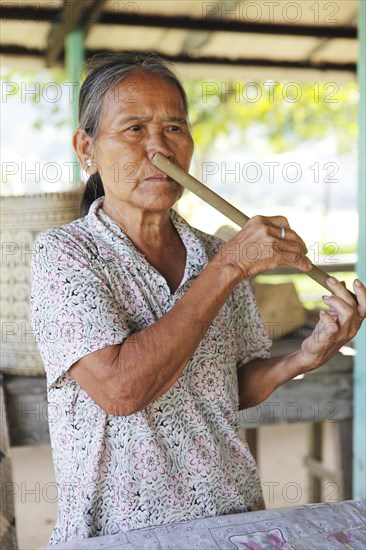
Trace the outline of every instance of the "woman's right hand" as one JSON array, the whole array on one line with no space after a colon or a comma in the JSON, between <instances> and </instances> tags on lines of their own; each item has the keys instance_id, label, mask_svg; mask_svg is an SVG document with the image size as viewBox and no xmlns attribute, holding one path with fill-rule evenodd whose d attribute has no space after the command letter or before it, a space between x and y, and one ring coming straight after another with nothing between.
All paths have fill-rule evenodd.
<instances>
[{"instance_id":1,"label":"woman's right hand","mask_svg":"<svg viewBox=\"0 0 366 550\"><path fill-rule=\"evenodd\" d=\"M283 265L291 265L306 273L313 267L311 262L306 256L307 248L303 240L290 227L288 220L282 216L273 216L269 217L259 216L254 216L247 222L242 230L233 238L228 241L220 250L216 258L224 265L234 266L237 271L238 282Z\"/></svg>"}]
</instances>

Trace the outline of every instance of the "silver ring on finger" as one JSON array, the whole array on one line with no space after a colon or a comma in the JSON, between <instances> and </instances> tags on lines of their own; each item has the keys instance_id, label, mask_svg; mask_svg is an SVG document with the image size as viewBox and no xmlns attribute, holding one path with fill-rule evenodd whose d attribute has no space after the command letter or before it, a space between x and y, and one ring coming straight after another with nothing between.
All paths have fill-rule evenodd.
<instances>
[{"instance_id":1,"label":"silver ring on finger","mask_svg":"<svg viewBox=\"0 0 366 550\"><path fill-rule=\"evenodd\" d=\"M281 240L284 240L286 235L286 228L282 226L281 229Z\"/></svg>"}]
</instances>

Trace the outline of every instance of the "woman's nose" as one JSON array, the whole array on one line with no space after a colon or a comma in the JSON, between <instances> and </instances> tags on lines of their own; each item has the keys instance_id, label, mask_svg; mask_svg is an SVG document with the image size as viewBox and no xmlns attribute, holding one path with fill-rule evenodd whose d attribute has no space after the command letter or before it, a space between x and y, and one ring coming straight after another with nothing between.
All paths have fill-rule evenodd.
<instances>
[{"instance_id":1,"label":"woman's nose","mask_svg":"<svg viewBox=\"0 0 366 550\"><path fill-rule=\"evenodd\" d=\"M148 159L152 160L156 153L158 152L171 160L174 156L174 152L171 147L168 143L163 133L154 133L153 135L149 136L146 148Z\"/></svg>"}]
</instances>

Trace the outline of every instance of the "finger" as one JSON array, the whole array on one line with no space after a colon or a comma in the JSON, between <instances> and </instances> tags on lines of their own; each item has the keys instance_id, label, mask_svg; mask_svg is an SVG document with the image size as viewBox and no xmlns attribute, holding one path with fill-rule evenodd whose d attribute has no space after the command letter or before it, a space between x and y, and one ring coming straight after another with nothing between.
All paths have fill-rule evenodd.
<instances>
[{"instance_id":1,"label":"finger","mask_svg":"<svg viewBox=\"0 0 366 550\"><path fill-rule=\"evenodd\" d=\"M285 228L284 226L278 227L277 226L272 228L270 226L268 229L268 233L272 236L281 241L287 242L296 243L302 247L300 248L304 251L305 255L308 251L307 247L305 243L297 233L289 227ZM283 238L283 233L282 228L284 228L285 235Z\"/></svg>"},{"instance_id":2,"label":"finger","mask_svg":"<svg viewBox=\"0 0 366 550\"><path fill-rule=\"evenodd\" d=\"M337 310L333 309L335 308L329 307L328 312L332 317L337 316L338 316L338 314Z\"/></svg>"},{"instance_id":3,"label":"finger","mask_svg":"<svg viewBox=\"0 0 366 550\"><path fill-rule=\"evenodd\" d=\"M357 279L353 282L353 287L357 298L358 304L358 313L363 320L366 316L366 289L362 282Z\"/></svg>"},{"instance_id":4,"label":"finger","mask_svg":"<svg viewBox=\"0 0 366 550\"><path fill-rule=\"evenodd\" d=\"M317 330L317 334L320 340L327 343L333 343L337 341L337 337L339 330L339 326L335 319L326 311L322 310L320 312L320 318L317 326L315 330Z\"/></svg>"},{"instance_id":5,"label":"finger","mask_svg":"<svg viewBox=\"0 0 366 550\"><path fill-rule=\"evenodd\" d=\"M306 250L302 247L301 243L295 242L290 242L279 240L273 244L273 247L279 257L280 257L282 265L289 265L298 267L299 269L303 269L307 271L313 267L311 262L306 256Z\"/></svg>"},{"instance_id":6,"label":"finger","mask_svg":"<svg viewBox=\"0 0 366 550\"><path fill-rule=\"evenodd\" d=\"M320 310L319 314L319 318L320 328L324 328L326 324L330 321L336 324L333 317L330 313L330 310Z\"/></svg>"},{"instance_id":7,"label":"finger","mask_svg":"<svg viewBox=\"0 0 366 550\"><path fill-rule=\"evenodd\" d=\"M288 221L286 217L282 216L272 216L268 218L268 219L273 226L281 228L282 227L289 228L290 226Z\"/></svg>"},{"instance_id":8,"label":"finger","mask_svg":"<svg viewBox=\"0 0 366 550\"><path fill-rule=\"evenodd\" d=\"M322 298L325 304L329 306L330 310L326 312L341 323L348 321L355 316L355 307L349 304L342 299L334 295L330 296L325 295Z\"/></svg>"},{"instance_id":9,"label":"finger","mask_svg":"<svg viewBox=\"0 0 366 550\"><path fill-rule=\"evenodd\" d=\"M327 312L335 321L339 321L339 315L337 310L330 306Z\"/></svg>"},{"instance_id":10,"label":"finger","mask_svg":"<svg viewBox=\"0 0 366 550\"><path fill-rule=\"evenodd\" d=\"M337 296L342 299L348 304L354 308L355 308L356 304L354 299L352 296L341 282L332 276L327 278L326 282L328 287L333 295Z\"/></svg>"}]
</instances>

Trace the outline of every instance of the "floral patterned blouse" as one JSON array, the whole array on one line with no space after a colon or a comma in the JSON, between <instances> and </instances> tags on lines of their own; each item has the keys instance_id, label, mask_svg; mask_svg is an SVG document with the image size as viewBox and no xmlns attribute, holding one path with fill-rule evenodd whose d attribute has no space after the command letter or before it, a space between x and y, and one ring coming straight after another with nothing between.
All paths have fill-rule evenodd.
<instances>
[{"instance_id":1,"label":"floral patterned blouse","mask_svg":"<svg viewBox=\"0 0 366 550\"><path fill-rule=\"evenodd\" d=\"M101 208L102 198L93 203L87 216L58 229L52 229L40 235L36 241L32 267L33 286L31 304L32 322L47 374L50 434L58 489L58 518L49 544L196 518L262 509L264 504L256 465L240 433L237 418L238 402L237 369L254 358L268 357L270 342L260 319L249 282L239 284L219 312L181 375L165 394L136 414L117 416L105 413L68 374L68 370L80 357L110 345L122 343L132 334L154 323L172 308L222 245L221 240L192 228L172 209L171 218L187 250L184 278L173 295L162 275L150 265L121 229Z\"/></svg>"}]
</instances>

